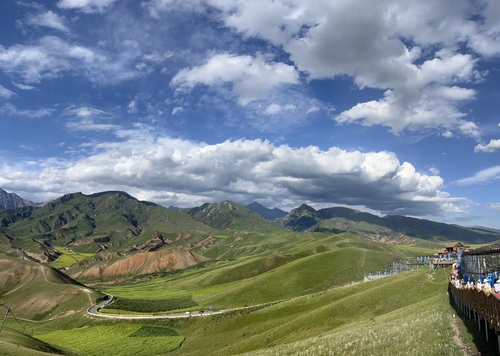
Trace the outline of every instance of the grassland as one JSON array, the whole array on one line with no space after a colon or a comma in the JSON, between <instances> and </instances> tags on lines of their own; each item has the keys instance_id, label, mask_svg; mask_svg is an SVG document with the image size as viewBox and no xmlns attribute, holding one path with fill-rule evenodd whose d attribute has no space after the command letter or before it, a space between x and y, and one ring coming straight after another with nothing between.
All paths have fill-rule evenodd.
<instances>
[{"instance_id":1,"label":"grassland","mask_svg":"<svg viewBox=\"0 0 500 356\"><path fill-rule=\"evenodd\" d=\"M69 250L63 247L55 247L56 250L61 254L59 258L55 261L48 264L54 268L64 268L69 267L82 261L94 255L93 253L80 253Z\"/></svg>"},{"instance_id":2,"label":"grassland","mask_svg":"<svg viewBox=\"0 0 500 356\"><path fill-rule=\"evenodd\" d=\"M147 305L187 298L197 303L199 309L225 309L264 304L260 308L238 309L221 315L177 320L157 320L117 321L92 318L82 312L69 316L52 313L42 316L37 323L10 319L7 324L55 349L78 355L150 355L170 352L174 355L293 354L302 355L341 354L402 354L451 355L461 351L451 341L453 332L448 315L451 309L446 294L448 270L443 269L433 273L424 268L368 282L362 282L364 275L371 272L383 270L393 259L408 256L426 255L427 249L420 247L399 247L361 239L349 234L331 235L318 233L310 234L229 234L221 243L207 246L205 252L220 257L202 266L197 266L181 271L145 276L113 286L105 285L99 286L104 292L135 303ZM111 313L122 313L111 304ZM231 252L226 252L229 246L234 246Z\"/></svg>"},{"instance_id":3,"label":"grassland","mask_svg":"<svg viewBox=\"0 0 500 356\"><path fill-rule=\"evenodd\" d=\"M374 281L350 284L319 292L288 299L261 309L236 311L225 314L201 318L162 321L118 321L94 319L81 314L66 318L37 323L8 319L8 326L17 328L43 342L47 347L80 355L145 355L171 353L175 355L231 355L243 353L262 355L320 355L324 354L347 355L385 355L400 354L431 355L454 355L461 351L451 340L454 335L450 320L451 309L446 293L448 270L443 269L433 273L424 268L416 271L402 273Z\"/></svg>"},{"instance_id":4,"label":"grassland","mask_svg":"<svg viewBox=\"0 0 500 356\"><path fill-rule=\"evenodd\" d=\"M35 355L64 354L63 350L41 341L16 330L7 327L2 330L0 337L0 351L3 356L14 356Z\"/></svg>"},{"instance_id":5,"label":"grassland","mask_svg":"<svg viewBox=\"0 0 500 356\"><path fill-rule=\"evenodd\" d=\"M166 353L179 347L185 338L179 334L174 330L166 327L154 326L155 327L126 323L112 326L95 326L91 327L67 330L60 330L35 336L40 340L68 349L80 355L131 355L146 356Z\"/></svg>"},{"instance_id":6,"label":"grassland","mask_svg":"<svg viewBox=\"0 0 500 356\"><path fill-rule=\"evenodd\" d=\"M199 321L185 321L183 326L191 333L178 354L189 355L235 354L273 348L263 352L267 354L345 354L352 347L360 354L451 354L459 349L450 342L452 331L448 318L450 308L446 294L447 276L448 271L442 270L433 275L424 269L374 281L336 288L329 291L296 298L248 314L234 315L230 317L223 315ZM431 343L433 352L428 353ZM224 335L223 339L216 335Z\"/></svg>"}]
</instances>

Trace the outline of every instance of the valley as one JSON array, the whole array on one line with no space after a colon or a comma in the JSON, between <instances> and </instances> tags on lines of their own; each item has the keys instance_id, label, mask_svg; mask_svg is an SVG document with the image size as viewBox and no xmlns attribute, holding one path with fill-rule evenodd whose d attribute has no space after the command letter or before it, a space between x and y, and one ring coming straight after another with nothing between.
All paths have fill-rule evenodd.
<instances>
[{"instance_id":1,"label":"valley","mask_svg":"<svg viewBox=\"0 0 500 356\"><path fill-rule=\"evenodd\" d=\"M461 351L460 345L450 342L456 334L450 320L452 310L447 296L448 270L422 268L363 283L369 273L386 271L395 259L434 254L448 236L438 231L455 231L469 244L487 243L500 238L494 230L481 231L402 217L395 223L351 210L318 211L302 206L280 220L268 220L246 207L229 201L182 210L175 210L140 201L123 192L104 192L87 196L80 193L70 194L39 208L30 207L0 212L0 313L11 309L0 337L0 350L7 355L43 354L98 355L144 355L167 354L179 355L288 354L321 354L327 351L343 354L399 353L427 351L431 354L453 354ZM113 295L114 301L99 310L105 317L88 314L91 307L103 301L106 295ZM465 344L472 343L465 328L462 337ZM165 318L173 314L184 318Z\"/></svg>"}]
</instances>

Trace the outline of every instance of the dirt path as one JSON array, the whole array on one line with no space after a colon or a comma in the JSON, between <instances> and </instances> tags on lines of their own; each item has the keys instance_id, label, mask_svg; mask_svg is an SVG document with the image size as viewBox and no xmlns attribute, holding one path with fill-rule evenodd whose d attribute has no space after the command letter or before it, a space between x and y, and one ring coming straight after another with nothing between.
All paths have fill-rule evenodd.
<instances>
[{"instance_id":1,"label":"dirt path","mask_svg":"<svg viewBox=\"0 0 500 356\"><path fill-rule=\"evenodd\" d=\"M453 343L457 345L461 349L463 356L480 356L480 353L474 348L470 345L464 343L462 338L459 323L461 323L459 316L454 313L450 312L448 316L454 335L452 339Z\"/></svg>"}]
</instances>

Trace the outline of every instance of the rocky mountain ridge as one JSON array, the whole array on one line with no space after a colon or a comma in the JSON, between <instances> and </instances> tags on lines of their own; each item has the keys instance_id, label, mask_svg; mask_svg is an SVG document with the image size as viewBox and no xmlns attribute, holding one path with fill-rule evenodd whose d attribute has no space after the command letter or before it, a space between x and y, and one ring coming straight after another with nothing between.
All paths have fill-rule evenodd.
<instances>
[{"instance_id":1,"label":"rocky mountain ridge","mask_svg":"<svg viewBox=\"0 0 500 356\"><path fill-rule=\"evenodd\" d=\"M5 209L14 209L28 207L32 207L36 205L36 204L28 200L22 198L16 194L14 193L9 193L1 188L0 189L0 210Z\"/></svg>"}]
</instances>

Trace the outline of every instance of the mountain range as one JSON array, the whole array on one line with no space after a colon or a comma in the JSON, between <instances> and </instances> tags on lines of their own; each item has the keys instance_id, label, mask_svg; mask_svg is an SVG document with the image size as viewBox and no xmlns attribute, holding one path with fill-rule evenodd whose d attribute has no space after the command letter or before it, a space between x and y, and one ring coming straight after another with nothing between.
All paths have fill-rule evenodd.
<instances>
[{"instance_id":1,"label":"mountain range","mask_svg":"<svg viewBox=\"0 0 500 356\"><path fill-rule=\"evenodd\" d=\"M379 216L343 207L334 207L317 210L305 204L287 213L277 209L268 209L256 203L245 206L229 201L208 204L188 209L170 209L150 202L140 201L124 192L111 191L87 195L80 193L67 194L40 207L26 206L11 210L0 211L0 241L20 250L32 258L47 263L60 257L57 247L70 248L81 253L117 252L116 258L140 252L151 252L161 249L190 249L198 253L209 244L224 246L224 237L229 235L260 234L283 231L306 232L320 232L334 234L346 232L373 241L403 244L414 244L416 240L442 244L448 241L461 241L465 243L489 243L500 239L500 233L496 230L469 228L402 216ZM228 253L222 247L217 253L221 254Z\"/></svg>"}]
</instances>

